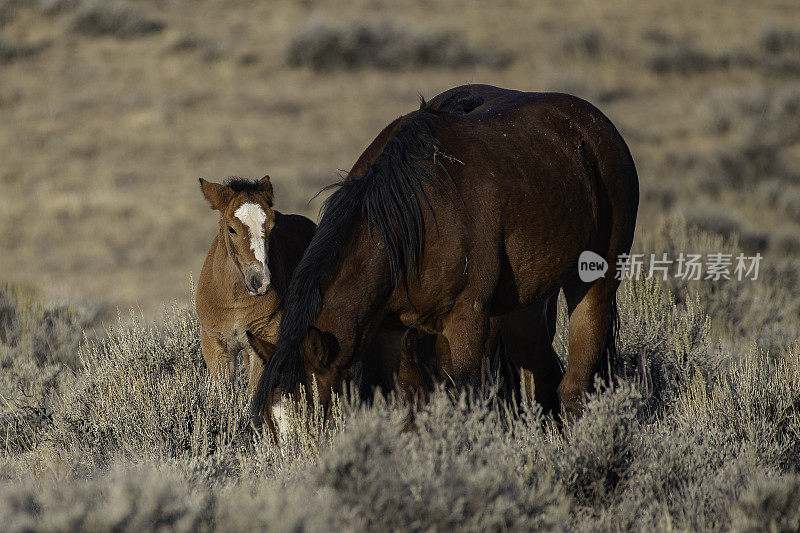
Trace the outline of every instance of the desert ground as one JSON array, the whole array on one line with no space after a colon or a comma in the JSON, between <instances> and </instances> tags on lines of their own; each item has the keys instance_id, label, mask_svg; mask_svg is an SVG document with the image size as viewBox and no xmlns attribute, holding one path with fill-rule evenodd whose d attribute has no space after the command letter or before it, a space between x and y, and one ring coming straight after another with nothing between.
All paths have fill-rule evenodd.
<instances>
[{"instance_id":1,"label":"desert ground","mask_svg":"<svg viewBox=\"0 0 800 533\"><path fill-rule=\"evenodd\" d=\"M14 531L123 530L329 530L687 530L794 531L800 529L800 38L800 4L793 0L528 1L470 2L444 1L0 0L0 484L0 528ZM297 415L293 436L281 450L249 425L242 387L218 388L210 382L200 352L191 291L218 223L199 191L197 177L218 181L230 176L273 178L277 210L317 217L325 186L340 179L383 126L447 88L478 82L523 90L569 92L593 102L613 121L631 147L642 191L635 248L640 253L761 253L760 274L756 281L626 280L620 292L620 358L615 385L592 396L581 420L560 431L531 405L509 409L490 402L491 384L468 394L442 390L418 416L417 432L401 432L407 409L392 397L368 407L342 401L327 422ZM565 358L566 319L562 309L555 349Z\"/></svg>"}]
</instances>

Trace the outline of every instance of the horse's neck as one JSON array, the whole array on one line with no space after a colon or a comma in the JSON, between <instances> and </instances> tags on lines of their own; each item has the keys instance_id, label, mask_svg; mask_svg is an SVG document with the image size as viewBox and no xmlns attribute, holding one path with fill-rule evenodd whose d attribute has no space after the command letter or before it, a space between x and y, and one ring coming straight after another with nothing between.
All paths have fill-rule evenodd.
<instances>
[{"instance_id":1,"label":"horse's neck","mask_svg":"<svg viewBox=\"0 0 800 533\"><path fill-rule=\"evenodd\" d=\"M212 243L211 257L214 285L229 295L238 288L241 292L245 292L244 285L240 289L238 286L240 280L236 268L218 234Z\"/></svg>"},{"instance_id":2,"label":"horse's neck","mask_svg":"<svg viewBox=\"0 0 800 533\"><path fill-rule=\"evenodd\" d=\"M384 248L376 248L374 237L370 237L366 231L359 231L357 235L341 253L342 259L323 295L323 306L317 320L317 326L320 330L333 332L340 342L355 350L363 350L369 343L370 339L366 337L374 333L384 314L392 293L393 287L388 259ZM352 353L357 357L363 354Z\"/></svg>"}]
</instances>

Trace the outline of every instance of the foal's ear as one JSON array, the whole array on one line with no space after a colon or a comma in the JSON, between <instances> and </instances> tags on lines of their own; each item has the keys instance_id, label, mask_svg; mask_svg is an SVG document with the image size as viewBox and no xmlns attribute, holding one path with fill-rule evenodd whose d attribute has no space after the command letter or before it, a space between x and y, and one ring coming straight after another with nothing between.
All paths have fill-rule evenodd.
<instances>
[{"instance_id":1,"label":"foal's ear","mask_svg":"<svg viewBox=\"0 0 800 533\"><path fill-rule=\"evenodd\" d=\"M266 175L258 181L257 184L259 191L264 192L267 197L268 206L272 208L273 202L273 187L271 183L269 175Z\"/></svg>"},{"instance_id":2,"label":"foal's ear","mask_svg":"<svg viewBox=\"0 0 800 533\"><path fill-rule=\"evenodd\" d=\"M201 189L204 196L210 205L212 209L221 210L227 206L234 193L230 188L221 184L210 182L202 178L199 178Z\"/></svg>"},{"instance_id":3,"label":"foal's ear","mask_svg":"<svg viewBox=\"0 0 800 533\"><path fill-rule=\"evenodd\" d=\"M308 332L304 343L305 353L313 356L322 367L327 367L330 362L330 351L324 335L318 328L311 326Z\"/></svg>"},{"instance_id":4,"label":"foal's ear","mask_svg":"<svg viewBox=\"0 0 800 533\"><path fill-rule=\"evenodd\" d=\"M274 344L268 342L260 339L253 334L250 330L246 330L246 336L250 345L253 350L265 364L268 363L269 359L273 356L276 348Z\"/></svg>"}]
</instances>

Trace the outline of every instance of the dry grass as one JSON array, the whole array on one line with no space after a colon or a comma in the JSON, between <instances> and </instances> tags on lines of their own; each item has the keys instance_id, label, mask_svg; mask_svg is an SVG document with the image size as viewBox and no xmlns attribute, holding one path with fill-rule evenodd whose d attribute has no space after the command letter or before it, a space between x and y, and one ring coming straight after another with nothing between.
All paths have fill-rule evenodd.
<instances>
[{"instance_id":1,"label":"dry grass","mask_svg":"<svg viewBox=\"0 0 800 533\"><path fill-rule=\"evenodd\" d=\"M188 1L0 0L0 149L0 279L14 282L0 286L0 510L6 530L273 530L386 529L705 530L797 530L800 477L800 355L796 344L800 327L800 210L800 125L798 31L787 22L800 16L797 2L639 2L612 1L471 3L412 0L393 2ZM418 417L419 432L401 432L408 410L389 399L365 408L342 401L328 424L301 412L292 437L280 451L248 425L242 390L211 385L198 351L197 324L186 291L187 272L198 272L217 223L198 192L195 177L272 175L280 210L314 215L319 204L308 199L350 165L384 124L417 105L417 99L468 81L525 89L569 91L599 104L628 140L640 173L643 200L635 248L643 253L763 251L759 282L644 282L626 285L621 294L620 383L592 397L585 417L559 434L532 408L511 419L481 392L455 398L442 391ZM141 308L92 344L81 339L109 317L108 305ZM566 317L561 313L556 347L564 355ZM173 299L181 302L153 326L157 309ZM326 35L308 34L322 20Z\"/></svg>"},{"instance_id":2,"label":"dry grass","mask_svg":"<svg viewBox=\"0 0 800 533\"><path fill-rule=\"evenodd\" d=\"M643 227L694 199L707 200L757 233L798 229L798 222L749 191L762 179L794 180L800 173L796 131L797 113L790 97L795 78L785 67L797 59L791 25L778 22L796 19L798 5L790 0L729 6L727 2L638 3L582 1L566 9L560 2L506 2L494 7L449 1L435 5L418 0L389 3L240 2L171 0L167 2L50 0L27 2L5 0L1 3L3 75L0 103L0 146L5 157L0 179L0 278L43 285L51 296L86 297L124 307L140 306L152 317L164 300L184 299L186 272L198 273L216 224L197 191L196 177L273 176L279 209L315 215L319 201L306 205L313 194L348 168L375 134L396 116L416 107L418 91L428 97L462 82L485 82L521 89L570 91L598 103L630 141L645 192ZM699 70L681 50L698 57L728 58L726 66ZM320 71L287 63L287 49L311 60L331 67ZM321 24L339 45L321 45L323 35L303 31ZM666 61L664 68L651 69L655 57ZM77 30L92 27L91 36Z\"/></svg>"},{"instance_id":3,"label":"dry grass","mask_svg":"<svg viewBox=\"0 0 800 533\"><path fill-rule=\"evenodd\" d=\"M769 353L754 346L770 334L749 315L768 318L769 308L728 304L734 287L720 283L711 293L673 284L674 293L655 280L625 283L619 296L621 327L616 385L591 395L582 418L559 431L533 406L514 407L493 402L491 386L480 391L439 391L415 419L417 431L403 432L409 409L390 397L366 406L339 400L326 422L315 402L289 415L296 422L281 449L249 425L242 387L221 388L212 384L201 360L196 315L180 306L165 310L161 327L122 318L105 339L81 345L79 361L43 359L25 339L51 311L35 293L6 286L1 293L5 317L26 317L20 327L6 328L0 347L13 353L2 364L13 378L0 381L3 445L0 454L0 508L7 531L88 530L330 530L426 530L433 526L449 530L539 529L554 530L795 530L800 468L800 345L783 343ZM665 239L695 250L726 245L716 236L684 230L677 219L641 240L667 248ZM66 321L74 326L50 336L55 348L74 349L74 332L80 327L79 314ZM761 302L781 291L783 280L771 277L750 288ZM556 346L563 357L567 318L562 308ZM719 344L715 327L739 321L744 329L726 330ZM795 332L800 324L796 313L786 319ZM726 315L705 314L722 306Z\"/></svg>"}]
</instances>

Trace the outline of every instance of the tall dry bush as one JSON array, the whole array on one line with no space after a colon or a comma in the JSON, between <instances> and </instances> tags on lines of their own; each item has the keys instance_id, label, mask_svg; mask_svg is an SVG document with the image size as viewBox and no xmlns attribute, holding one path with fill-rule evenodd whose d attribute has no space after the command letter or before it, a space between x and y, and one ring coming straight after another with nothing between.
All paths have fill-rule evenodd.
<instances>
[{"instance_id":1,"label":"tall dry bush","mask_svg":"<svg viewBox=\"0 0 800 533\"><path fill-rule=\"evenodd\" d=\"M48 304L38 291L30 287L0 283L0 432L1 448L11 454L35 448L41 433L51 426L53 413L59 395L75 381L73 372L79 368L78 349L84 337L83 330L94 326L99 316L97 310L84 305Z\"/></svg>"},{"instance_id":2,"label":"tall dry bush","mask_svg":"<svg viewBox=\"0 0 800 533\"><path fill-rule=\"evenodd\" d=\"M736 280L731 267L731 279L707 280L692 280L677 276L677 265L673 265L664 283L676 303L697 299L704 313L711 319L713 333L724 345L739 347L754 343L760 348L775 353L783 350L797 340L800 329L800 300L796 296L800 291L800 261L796 257L763 252L757 280ZM708 254L716 253L731 254L735 266L735 258L744 251L739 247L737 234L731 234L729 238L702 231L695 227L689 227L683 217L671 217L652 233L640 236L634 244L635 252L645 254L646 263L641 272L648 272L650 254L655 254L658 260L664 252L669 259L676 260L681 253L701 254L704 262ZM745 253L751 257L755 251Z\"/></svg>"},{"instance_id":3,"label":"tall dry bush","mask_svg":"<svg viewBox=\"0 0 800 533\"><path fill-rule=\"evenodd\" d=\"M559 428L535 406L495 403L491 387L476 391L439 390L414 417L415 431L404 431L410 410L395 398L378 397L369 406L341 400L327 422L313 401L290 415L298 422L280 449L248 424L241 387L215 387L201 362L196 319L191 309L167 309L162 326L147 325L137 318L117 323L104 342L84 346L68 387L52 389L52 423L27 435L25 447L6 446L0 456L0 513L11 531L160 529L211 530L447 529L644 530L791 530L795 523L800 449L800 352L766 331L774 348L768 352L755 346L777 304L768 297L781 291L774 273L745 290L674 280L624 281L620 296L620 361L613 383L588 396L584 416ZM636 246L673 250L735 247L735 243L672 223L655 235L641 237ZM560 315L557 350L564 350L566 315ZM23 439L9 426L10 441ZM718 343L721 334L731 335L732 342Z\"/></svg>"}]
</instances>

